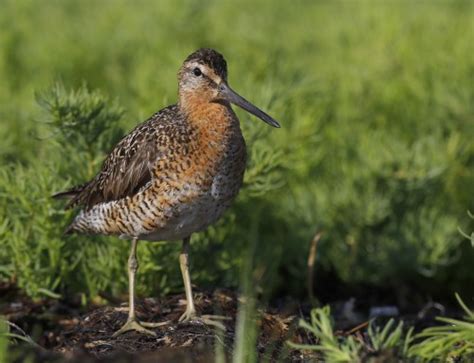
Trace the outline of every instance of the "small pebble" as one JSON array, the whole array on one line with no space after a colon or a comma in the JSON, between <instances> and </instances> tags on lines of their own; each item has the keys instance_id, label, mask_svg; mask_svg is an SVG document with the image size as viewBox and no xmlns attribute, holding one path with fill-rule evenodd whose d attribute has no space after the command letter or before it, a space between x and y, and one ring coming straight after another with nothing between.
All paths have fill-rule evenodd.
<instances>
[{"instance_id":1,"label":"small pebble","mask_svg":"<svg viewBox=\"0 0 474 363\"><path fill-rule=\"evenodd\" d=\"M372 307L370 310L369 316L370 318L381 317L392 317L397 316L399 315L399 311L397 307L395 306L381 306L377 307Z\"/></svg>"}]
</instances>

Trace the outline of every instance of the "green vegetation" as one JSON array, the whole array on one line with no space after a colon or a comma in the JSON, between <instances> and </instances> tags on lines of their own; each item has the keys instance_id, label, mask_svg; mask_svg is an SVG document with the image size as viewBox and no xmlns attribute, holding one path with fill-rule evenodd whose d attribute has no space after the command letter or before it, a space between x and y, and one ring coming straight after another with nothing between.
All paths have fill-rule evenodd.
<instances>
[{"instance_id":1,"label":"green vegetation","mask_svg":"<svg viewBox=\"0 0 474 363\"><path fill-rule=\"evenodd\" d=\"M438 317L439 321L445 323L445 325L428 328L423 331L414 338L422 339L417 344L411 347L409 351L410 355L421 357L427 361L432 361L436 359L448 361L448 359L454 360L461 358L466 362L474 360L474 311L469 309L457 294L456 295L458 302L466 314L464 320L453 319L442 317Z\"/></svg>"},{"instance_id":2,"label":"green vegetation","mask_svg":"<svg viewBox=\"0 0 474 363\"><path fill-rule=\"evenodd\" d=\"M6 363L7 361L8 338L7 336L8 332L8 327L6 323L3 319L0 319L0 363Z\"/></svg>"},{"instance_id":3,"label":"green vegetation","mask_svg":"<svg viewBox=\"0 0 474 363\"><path fill-rule=\"evenodd\" d=\"M255 253L255 281L269 294L275 291L304 295L308 245L315 231L324 231L318 250L317 266L347 283L389 287L417 286L417 292L446 296L472 288L472 247L457 230L474 231L474 224L465 211L474 211L473 189L474 181L474 77L473 4L468 1L438 2L283 2L243 1L238 5L216 1L166 1L154 4L147 1L56 1L42 2L2 0L0 16L0 140L0 277L14 280L32 296L79 293L94 297L101 291L117 294L126 291L127 242L105 237L61 236L73 213L62 211L62 205L48 196L95 175L106 152L127 131L160 108L176 101L176 72L186 55L202 45L216 48L228 58L230 85L282 122L282 130L273 130L238 110L251 155L244 188L232 210L217 225L192 239L192 279L199 286L238 287L239 275L249 244L249 230L258 237ZM138 286L142 295L156 295L181 287L176 245L142 243L139 247L140 269Z\"/></svg>"},{"instance_id":4,"label":"green vegetation","mask_svg":"<svg viewBox=\"0 0 474 363\"><path fill-rule=\"evenodd\" d=\"M361 349L361 344L354 339L354 337L350 336L341 343L340 343L338 338L334 335L333 326L330 316L330 309L328 305L323 308L317 308L311 311L311 324L303 320L300 321L300 327L310 332L318 339L319 343L314 345L303 345L290 343L294 348L319 351L323 353L324 358L332 362L357 362L359 359L359 352Z\"/></svg>"},{"instance_id":5,"label":"green vegetation","mask_svg":"<svg viewBox=\"0 0 474 363\"><path fill-rule=\"evenodd\" d=\"M325 362L348 362L352 363L359 362L398 361L418 363L425 362L471 362L474 357L474 312L467 307L458 295L455 296L466 314L465 320L461 320L439 317L438 320L447 324L445 325L428 328L413 336L413 328L405 329L402 321L395 326L392 318L382 327L374 325L374 321L370 322L368 328L358 337L352 336L336 335L333 330L333 324L331 319L329 306L314 309L311 314L311 319L309 323L303 320L300 321L300 327L306 330L317 338L317 343L313 345L305 345L289 343L294 348L321 352Z\"/></svg>"}]
</instances>

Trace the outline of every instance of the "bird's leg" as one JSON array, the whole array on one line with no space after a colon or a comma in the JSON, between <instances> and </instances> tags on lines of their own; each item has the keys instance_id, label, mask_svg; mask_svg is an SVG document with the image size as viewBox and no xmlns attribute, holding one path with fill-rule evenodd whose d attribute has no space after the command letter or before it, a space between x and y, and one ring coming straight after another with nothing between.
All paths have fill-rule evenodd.
<instances>
[{"instance_id":1,"label":"bird's leg","mask_svg":"<svg viewBox=\"0 0 474 363\"><path fill-rule=\"evenodd\" d=\"M119 335L128 331L133 330L149 335L156 336L154 332L145 328L146 327L156 327L167 324L167 322L159 323L155 323L139 322L136 317L135 308L135 276L139 266L136 254L138 239L134 238L132 241L131 249L128 261L129 291L129 312L127 322L117 331L113 334L113 338Z\"/></svg>"},{"instance_id":2,"label":"bird's leg","mask_svg":"<svg viewBox=\"0 0 474 363\"><path fill-rule=\"evenodd\" d=\"M196 314L192 292L191 282L189 272L189 259L188 255L189 249L190 237L183 238L182 250L179 256L180 267L183 279L185 289L186 301L186 309L179 319L179 321L187 321L195 318Z\"/></svg>"},{"instance_id":3,"label":"bird's leg","mask_svg":"<svg viewBox=\"0 0 474 363\"><path fill-rule=\"evenodd\" d=\"M230 318L214 315L207 315L197 316L194 304L191 282L189 271L189 251L190 237L188 237L183 240L182 250L179 257L181 271L183 279L185 289L186 301L186 309L179 319L180 322L186 322L191 320L195 320L203 322L204 324L211 325L223 330L226 330L224 324L218 320L230 320Z\"/></svg>"}]
</instances>

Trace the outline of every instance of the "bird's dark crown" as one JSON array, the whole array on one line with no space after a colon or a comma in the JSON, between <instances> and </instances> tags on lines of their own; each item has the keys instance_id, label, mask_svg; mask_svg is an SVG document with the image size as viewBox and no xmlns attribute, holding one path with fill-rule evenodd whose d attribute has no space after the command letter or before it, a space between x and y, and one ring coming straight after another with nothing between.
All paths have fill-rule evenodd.
<instances>
[{"instance_id":1,"label":"bird's dark crown","mask_svg":"<svg viewBox=\"0 0 474 363\"><path fill-rule=\"evenodd\" d=\"M218 52L210 48L201 48L191 54L186 58L185 63L193 61L203 64L207 66L213 70L218 75L224 80L228 79L227 78L227 64L223 56Z\"/></svg>"}]
</instances>

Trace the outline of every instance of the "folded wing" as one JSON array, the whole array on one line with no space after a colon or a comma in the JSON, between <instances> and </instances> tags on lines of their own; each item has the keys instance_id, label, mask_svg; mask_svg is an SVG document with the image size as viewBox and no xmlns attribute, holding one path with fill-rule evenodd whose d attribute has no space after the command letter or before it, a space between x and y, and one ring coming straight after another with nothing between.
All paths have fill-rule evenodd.
<instances>
[{"instance_id":1,"label":"folded wing","mask_svg":"<svg viewBox=\"0 0 474 363\"><path fill-rule=\"evenodd\" d=\"M152 180L152 174L150 170L153 164L160 158L160 154L157 143L157 133L160 129L161 120L166 120L169 113L174 112L173 106L164 109L142 124L137 127L119 142L104 162L100 172L90 182L74 187L69 190L55 194L54 198L70 198L66 208L81 206L88 209L97 204L121 199L135 194Z\"/></svg>"}]
</instances>

